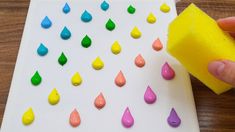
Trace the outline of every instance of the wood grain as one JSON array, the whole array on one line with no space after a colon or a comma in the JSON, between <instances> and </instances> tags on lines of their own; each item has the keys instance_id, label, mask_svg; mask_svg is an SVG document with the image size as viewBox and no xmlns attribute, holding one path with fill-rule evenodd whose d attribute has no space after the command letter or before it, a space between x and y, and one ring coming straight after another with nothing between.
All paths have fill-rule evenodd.
<instances>
[{"instance_id":1,"label":"wood grain","mask_svg":"<svg viewBox=\"0 0 235 132\"><path fill-rule=\"evenodd\" d=\"M24 25L29 4L29 0L0 0L0 122L1 124L10 85L17 56ZM200 127L202 132L235 132L235 89L232 90L219 96L214 94L199 81L192 76L191 79L194 95ZM187 6L192 2L193 2L215 19L231 16L235 16L235 0L183 0L177 4L177 9L179 13Z\"/></svg>"}]
</instances>

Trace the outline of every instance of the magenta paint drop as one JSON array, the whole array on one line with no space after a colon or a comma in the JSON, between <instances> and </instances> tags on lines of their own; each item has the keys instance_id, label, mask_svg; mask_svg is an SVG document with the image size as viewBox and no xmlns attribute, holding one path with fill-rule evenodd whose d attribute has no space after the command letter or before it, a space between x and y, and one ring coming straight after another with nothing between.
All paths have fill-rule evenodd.
<instances>
[{"instance_id":1,"label":"magenta paint drop","mask_svg":"<svg viewBox=\"0 0 235 132\"><path fill-rule=\"evenodd\" d=\"M129 108L127 107L122 117L122 120L121 120L124 127L128 128L132 127L134 123L134 119L130 112Z\"/></svg>"},{"instance_id":2,"label":"magenta paint drop","mask_svg":"<svg viewBox=\"0 0 235 132\"><path fill-rule=\"evenodd\" d=\"M167 62L162 66L162 68L161 73L163 78L167 80L170 80L174 78L175 76L175 72L174 71Z\"/></svg>"},{"instance_id":3,"label":"magenta paint drop","mask_svg":"<svg viewBox=\"0 0 235 132\"><path fill-rule=\"evenodd\" d=\"M177 127L181 124L181 120L177 114L174 108L172 108L169 116L167 119L168 124L173 127Z\"/></svg>"},{"instance_id":4,"label":"magenta paint drop","mask_svg":"<svg viewBox=\"0 0 235 132\"><path fill-rule=\"evenodd\" d=\"M147 104L151 104L155 103L156 99L157 99L156 95L153 90L152 90L150 86L148 86L144 95L144 99Z\"/></svg>"}]
</instances>

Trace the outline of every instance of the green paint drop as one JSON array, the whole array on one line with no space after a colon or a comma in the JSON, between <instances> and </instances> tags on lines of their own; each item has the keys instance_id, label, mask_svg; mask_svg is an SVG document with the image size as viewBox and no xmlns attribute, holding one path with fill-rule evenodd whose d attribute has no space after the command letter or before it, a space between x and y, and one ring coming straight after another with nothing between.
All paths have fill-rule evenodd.
<instances>
[{"instance_id":1,"label":"green paint drop","mask_svg":"<svg viewBox=\"0 0 235 132\"><path fill-rule=\"evenodd\" d=\"M34 75L33 75L31 79L31 83L36 86L40 84L42 80L42 79L38 71L36 71Z\"/></svg>"},{"instance_id":2,"label":"green paint drop","mask_svg":"<svg viewBox=\"0 0 235 132\"><path fill-rule=\"evenodd\" d=\"M63 66L63 65L67 63L67 58L63 52L62 52L59 58L58 59L59 64Z\"/></svg>"},{"instance_id":3,"label":"green paint drop","mask_svg":"<svg viewBox=\"0 0 235 132\"><path fill-rule=\"evenodd\" d=\"M131 5L130 5L127 10L129 12L127 13L134 14L136 10L135 7L134 7Z\"/></svg>"},{"instance_id":4,"label":"green paint drop","mask_svg":"<svg viewBox=\"0 0 235 132\"><path fill-rule=\"evenodd\" d=\"M109 19L106 24L106 30L107 28L110 32L111 31L115 29L115 23L110 19Z\"/></svg>"},{"instance_id":5,"label":"green paint drop","mask_svg":"<svg viewBox=\"0 0 235 132\"><path fill-rule=\"evenodd\" d=\"M71 33L67 27L64 27L64 28L61 33L60 35L62 39L67 40L71 37Z\"/></svg>"},{"instance_id":6,"label":"green paint drop","mask_svg":"<svg viewBox=\"0 0 235 132\"><path fill-rule=\"evenodd\" d=\"M84 48L87 48L91 46L92 41L88 35L87 35L82 39L81 43Z\"/></svg>"}]
</instances>

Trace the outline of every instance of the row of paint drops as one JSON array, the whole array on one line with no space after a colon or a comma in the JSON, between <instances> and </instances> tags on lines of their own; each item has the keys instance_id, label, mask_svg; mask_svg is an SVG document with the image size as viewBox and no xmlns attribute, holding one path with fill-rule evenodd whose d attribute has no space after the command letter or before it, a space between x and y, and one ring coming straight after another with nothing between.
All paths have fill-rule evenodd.
<instances>
[{"instance_id":1,"label":"row of paint drops","mask_svg":"<svg viewBox=\"0 0 235 132\"><path fill-rule=\"evenodd\" d=\"M125 110L121 119L121 121L124 127L128 128L132 127L134 123L134 119L128 106ZM174 78L175 74L174 70L170 67L167 61L162 67L161 73L163 78L167 80L170 80ZM168 124L173 127L177 127L181 124L181 120L173 107L167 120ZM152 104L156 102L157 97L153 90L148 86L144 94L144 99L147 104ZM34 113L32 108L30 108L23 114L22 121L24 125L30 125L34 121L35 117ZM71 113L69 118L69 122L71 126L76 127L80 125L81 119L78 111L75 108ZM60 95L58 91L54 88L51 92L48 97L48 101L51 105L55 105L59 103L60 99ZM102 92L95 98L94 104L96 108L100 110L106 105L106 101ZM116 77L114 81L117 86L121 87L126 84L126 79L121 70ZM82 78L78 72L77 72L72 76L71 81L72 85L77 86L82 84ZM99 56L92 63L92 67L96 70L100 70L104 67L104 63ZM36 86L42 82L42 77L37 70L31 79L31 83ZM116 40L111 47L111 52L116 55L121 52L121 45ZM134 60L135 65L140 68L144 67L145 61L140 53ZM90 47L92 42L91 38L87 35L85 35L80 44L85 48ZM40 44L37 50L38 55L45 56L48 52L48 48L44 44ZM85 10L81 16L81 20L86 23L92 21L92 16L89 12ZM62 39L66 40L70 38L71 34L70 30L65 26L60 35ZM42 22L41 21L41 26L45 29L51 28L52 24L51 20L46 16ZM160 39L156 39L153 43L152 48L157 51L160 51L163 47L161 43ZM114 22L110 18L105 25L106 29L110 31L114 30L116 26ZM131 36L135 39L139 38L141 35L141 33L136 26L131 32ZM59 64L63 66L67 63L67 58L63 52L58 59ZM146 19L148 23L152 24L156 22L156 18L151 12ZM105 1L103 1L100 6L103 11L107 11L109 8L109 4ZM164 3L160 8L160 10L166 13L170 11L170 7ZM63 13L67 14L71 11L70 6L66 3L63 8ZM133 14L135 13L136 9L134 6L130 5L127 9L128 13Z\"/></svg>"}]
</instances>

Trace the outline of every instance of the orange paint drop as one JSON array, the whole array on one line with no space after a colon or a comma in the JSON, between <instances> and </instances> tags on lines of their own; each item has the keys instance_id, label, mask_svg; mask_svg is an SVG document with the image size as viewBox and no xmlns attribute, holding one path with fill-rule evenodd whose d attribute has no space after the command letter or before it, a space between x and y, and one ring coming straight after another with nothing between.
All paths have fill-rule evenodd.
<instances>
[{"instance_id":1,"label":"orange paint drop","mask_svg":"<svg viewBox=\"0 0 235 132\"><path fill-rule=\"evenodd\" d=\"M126 82L126 80L121 70L116 77L115 80L115 84L120 87L124 86Z\"/></svg>"},{"instance_id":2,"label":"orange paint drop","mask_svg":"<svg viewBox=\"0 0 235 132\"><path fill-rule=\"evenodd\" d=\"M94 104L96 108L100 110L101 109L106 105L106 102L104 97L102 93L100 93L96 98Z\"/></svg>"},{"instance_id":3,"label":"orange paint drop","mask_svg":"<svg viewBox=\"0 0 235 132\"><path fill-rule=\"evenodd\" d=\"M135 59L135 62L136 66L141 68L142 67L145 65L145 61L143 57L142 57L140 53Z\"/></svg>"},{"instance_id":4,"label":"orange paint drop","mask_svg":"<svg viewBox=\"0 0 235 132\"><path fill-rule=\"evenodd\" d=\"M163 46L159 38L153 42L152 47L154 50L159 51L163 48Z\"/></svg>"},{"instance_id":5,"label":"orange paint drop","mask_svg":"<svg viewBox=\"0 0 235 132\"><path fill-rule=\"evenodd\" d=\"M81 121L80 116L77 110L75 108L72 113L70 115L70 120L69 118L70 124L71 126L76 127L80 125Z\"/></svg>"}]
</instances>

